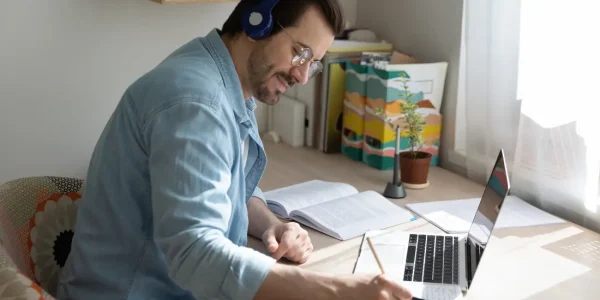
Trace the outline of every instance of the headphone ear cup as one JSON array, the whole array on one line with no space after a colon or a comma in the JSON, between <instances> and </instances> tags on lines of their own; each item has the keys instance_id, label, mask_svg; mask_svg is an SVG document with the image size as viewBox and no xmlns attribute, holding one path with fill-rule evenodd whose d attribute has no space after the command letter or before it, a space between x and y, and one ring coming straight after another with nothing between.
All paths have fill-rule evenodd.
<instances>
[{"instance_id":1,"label":"headphone ear cup","mask_svg":"<svg viewBox=\"0 0 600 300\"><path fill-rule=\"evenodd\" d=\"M271 14L265 14L260 12L254 11L247 11L244 15L242 24L246 34L250 37L255 39L259 39L263 38L267 36L271 33L273 24L272 18Z\"/></svg>"},{"instance_id":2,"label":"headphone ear cup","mask_svg":"<svg viewBox=\"0 0 600 300\"><path fill-rule=\"evenodd\" d=\"M263 38L267 36L271 33L273 25L273 18L271 14L272 10L279 1L280 0L262 0L261 4L251 7L245 11L242 17L242 26L246 34L250 37L254 39L259 39Z\"/></svg>"}]
</instances>

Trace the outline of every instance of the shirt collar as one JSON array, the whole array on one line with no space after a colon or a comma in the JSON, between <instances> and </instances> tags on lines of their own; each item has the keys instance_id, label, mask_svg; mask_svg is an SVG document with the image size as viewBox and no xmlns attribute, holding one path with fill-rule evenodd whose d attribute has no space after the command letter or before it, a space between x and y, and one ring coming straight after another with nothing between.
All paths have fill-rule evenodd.
<instances>
[{"instance_id":1,"label":"shirt collar","mask_svg":"<svg viewBox=\"0 0 600 300\"><path fill-rule=\"evenodd\" d=\"M220 35L220 30L216 29L211 30L204 40L207 49L215 61L221 75L224 86L227 92L228 100L233 108L236 118L239 123L245 123L251 120L247 112L253 112L256 107L256 104L253 98L246 100L244 99L240 81L230 54Z\"/></svg>"}]
</instances>

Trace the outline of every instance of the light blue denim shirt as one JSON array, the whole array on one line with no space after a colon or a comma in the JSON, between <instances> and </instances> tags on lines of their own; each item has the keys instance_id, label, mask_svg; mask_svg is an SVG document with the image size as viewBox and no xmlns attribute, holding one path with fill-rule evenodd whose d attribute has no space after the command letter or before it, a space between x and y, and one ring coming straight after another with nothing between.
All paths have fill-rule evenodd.
<instances>
[{"instance_id":1,"label":"light blue denim shirt","mask_svg":"<svg viewBox=\"0 0 600 300\"><path fill-rule=\"evenodd\" d=\"M180 48L127 89L101 135L92 155L83 196L79 203L79 210L71 252L61 274L58 295L59 299L251 299L260 287L274 262L272 258L246 247L248 226L247 201L253 195L265 200L257 185L265 170L266 158L253 112L256 105L253 99L244 100L239 80L231 58L216 28L205 37L195 39ZM242 142L247 136L249 141L247 163L244 168Z\"/></svg>"}]
</instances>

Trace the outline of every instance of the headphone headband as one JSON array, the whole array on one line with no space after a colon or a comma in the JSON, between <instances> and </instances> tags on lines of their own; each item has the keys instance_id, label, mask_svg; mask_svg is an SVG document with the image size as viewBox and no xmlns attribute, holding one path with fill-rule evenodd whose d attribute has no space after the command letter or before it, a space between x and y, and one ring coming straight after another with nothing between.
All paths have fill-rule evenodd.
<instances>
[{"instance_id":1,"label":"headphone headband","mask_svg":"<svg viewBox=\"0 0 600 300\"><path fill-rule=\"evenodd\" d=\"M250 7L243 13L242 20L242 27L248 36L255 39L260 39L266 37L271 33L273 26L272 10L280 0L261 0L258 4Z\"/></svg>"}]
</instances>

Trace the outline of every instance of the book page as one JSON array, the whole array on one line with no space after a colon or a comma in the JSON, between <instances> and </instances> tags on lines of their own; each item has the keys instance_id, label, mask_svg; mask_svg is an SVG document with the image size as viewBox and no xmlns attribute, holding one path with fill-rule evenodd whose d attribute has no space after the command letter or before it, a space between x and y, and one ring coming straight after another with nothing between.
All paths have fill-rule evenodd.
<instances>
[{"instance_id":1,"label":"book page","mask_svg":"<svg viewBox=\"0 0 600 300\"><path fill-rule=\"evenodd\" d=\"M292 216L297 215L312 222L321 228L320 230L325 233L333 232L336 238L343 240L355 237L361 235L370 230L382 229L410 221L414 217L411 213L393 203L379 194L373 191L368 191L353 195L316 205L304 208L294 212Z\"/></svg>"},{"instance_id":2,"label":"book page","mask_svg":"<svg viewBox=\"0 0 600 300\"><path fill-rule=\"evenodd\" d=\"M306 182L265 192L264 193L266 200L268 204L280 206L284 209L287 215L294 210L335 199L345 197L359 192L350 185L343 183L322 181L320 180L312 180ZM276 209L271 209L276 213L283 217L287 217Z\"/></svg>"}]
</instances>

